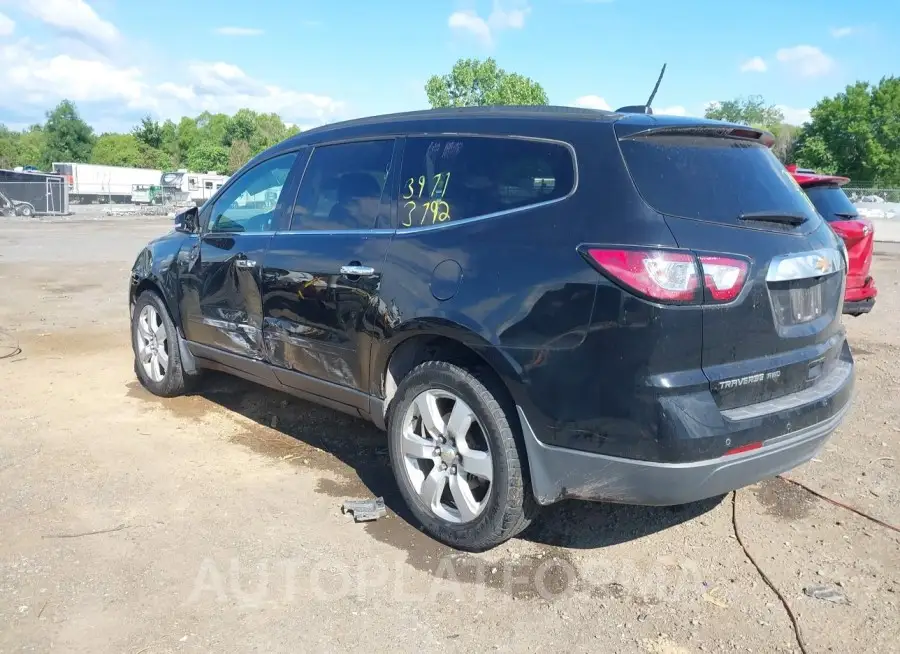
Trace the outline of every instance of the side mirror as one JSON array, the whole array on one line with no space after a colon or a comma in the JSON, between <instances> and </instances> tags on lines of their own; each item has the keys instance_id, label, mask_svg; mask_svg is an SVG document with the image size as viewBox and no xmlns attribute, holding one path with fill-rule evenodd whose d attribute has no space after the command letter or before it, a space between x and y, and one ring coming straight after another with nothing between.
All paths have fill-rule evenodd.
<instances>
[{"instance_id":1,"label":"side mirror","mask_svg":"<svg viewBox=\"0 0 900 654\"><path fill-rule=\"evenodd\" d=\"M185 233L195 233L199 231L199 211L197 207L192 207L176 214L174 221L174 230Z\"/></svg>"}]
</instances>

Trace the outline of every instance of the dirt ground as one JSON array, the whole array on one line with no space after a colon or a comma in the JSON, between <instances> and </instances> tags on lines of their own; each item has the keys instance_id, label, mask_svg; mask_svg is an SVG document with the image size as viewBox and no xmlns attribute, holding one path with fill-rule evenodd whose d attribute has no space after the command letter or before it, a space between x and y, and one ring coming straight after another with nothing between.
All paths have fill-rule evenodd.
<instances>
[{"instance_id":1,"label":"dirt ground","mask_svg":"<svg viewBox=\"0 0 900 654\"><path fill-rule=\"evenodd\" d=\"M456 651L539 652L800 652L788 613L735 538L735 523L750 554L796 614L808 652L900 652L900 535L782 480L770 480L732 495L685 507L660 509L569 502L550 508L526 534L484 555L460 554L438 545L409 522L390 477L383 434L360 421L223 376L210 375L196 396L161 401L145 393L135 381L129 344L126 293L129 267L144 241L169 228L165 220L125 220L0 223L0 355L22 350L0 362L0 651L74 652L417 651L444 647ZM900 328L900 246L879 244L873 270L881 292L872 315L845 321L858 366L857 394L851 415L818 457L789 476L893 525L900 525ZM385 496L389 517L358 525L339 511L343 498ZM844 602L815 599L803 591L817 584L836 591Z\"/></svg>"}]
</instances>

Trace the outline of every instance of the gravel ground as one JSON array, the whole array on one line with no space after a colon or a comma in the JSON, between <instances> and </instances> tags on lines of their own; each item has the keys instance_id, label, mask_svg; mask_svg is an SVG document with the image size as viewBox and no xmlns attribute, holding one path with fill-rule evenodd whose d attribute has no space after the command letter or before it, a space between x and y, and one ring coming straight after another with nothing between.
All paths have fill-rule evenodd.
<instances>
[{"instance_id":1,"label":"gravel ground","mask_svg":"<svg viewBox=\"0 0 900 654\"><path fill-rule=\"evenodd\" d=\"M797 617L808 652L900 652L900 541L897 533L816 497L785 480L771 480L718 499L683 507L662 509L567 502L547 510L540 522L522 536L484 555L459 554L438 545L410 524L389 476L383 435L363 422L223 376L210 375L197 395L163 401L144 393L133 377L125 300L128 270L142 243L167 228L167 220L0 221L0 356L17 342L22 353L0 361L0 600L0 652L57 650L77 652L418 651L444 647L458 651L565 652L800 652L788 613L736 539L735 525L745 547ZM900 461L899 374L900 245L878 244L873 270L881 293L873 314L846 321L858 366L857 396L850 416L818 458L788 476L892 524L900 524ZM390 509L387 519L357 525L339 511L342 499L383 495ZM803 592L815 584L838 591L847 603L814 599Z\"/></svg>"}]
</instances>

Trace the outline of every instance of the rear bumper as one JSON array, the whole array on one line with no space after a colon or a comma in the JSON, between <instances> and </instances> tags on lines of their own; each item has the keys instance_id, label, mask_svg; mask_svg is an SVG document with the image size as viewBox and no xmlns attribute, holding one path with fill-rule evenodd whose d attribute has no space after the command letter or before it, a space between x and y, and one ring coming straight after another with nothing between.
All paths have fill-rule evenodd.
<instances>
[{"instance_id":1,"label":"rear bumper","mask_svg":"<svg viewBox=\"0 0 900 654\"><path fill-rule=\"evenodd\" d=\"M874 280L870 275L861 280L852 280L848 277L848 283L844 299L844 306L843 313L851 315L859 315L863 313L868 313L873 308L877 294L877 289L875 285ZM855 284L851 284L852 281L859 282Z\"/></svg>"},{"instance_id":2,"label":"rear bumper","mask_svg":"<svg viewBox=\"0 0 900 654\"><path fill-rule=\"evenodd\" d=\"M844 301L843 314L857 316L868 313L874 308L875 302L874 296L866 299L854 301Z\"/></svg>"},{"instance_id":3,"label":"rear bumper","mask_svg":"<svg viewBox=\"0 0 900 654\"><path fill-rule=\"evenodd\" d=\"M549 446L538 441L520 411L531 468L534 490L539 503L548 504L567 498L630 504L662 506L684 504L724 494L792 469L811 459L821 448L843 419L849 404L828 420L787 435L774 442L767 442L761 449L715 459L681 464L650 462L619 458Z\"/></svg>"},{"instance_id":4,"label":"rear bumper","mask_svg":"<svg viewBox=\"0 0 900 654\"><path fill-rule=\"evenodd\" d=\"M538 502L545 505L567 498L645 505L678 505L717 496L789 470L811 459L842 421L850 405L854 374L852 364L847 363L826 386L820 394L812 389L759 405L723 412L722 416L739 435L765 440L759 449L699 461L665 462L630 459L549 445L539 440L520 406L518 410L529 461L533 491ZM786 415L794 419L804 414L822 416L815 422L793 430L774 434L766 427L773 420L790 428L791 421L783 422Z\"/></svg>"}]
</instances>

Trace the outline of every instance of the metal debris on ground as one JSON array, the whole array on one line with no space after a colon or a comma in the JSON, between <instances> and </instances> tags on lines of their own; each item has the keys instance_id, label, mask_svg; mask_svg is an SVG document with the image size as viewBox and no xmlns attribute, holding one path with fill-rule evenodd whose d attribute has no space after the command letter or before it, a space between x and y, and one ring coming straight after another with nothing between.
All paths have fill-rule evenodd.
<instances>
[{"instance_id":1,"label":"metal debris on ground","mask_svg":"<svg viewBox=\"0 0 900 654\"><path fill-rule=\"evenodd\" d=\"M845 595L835 588L822 585L812 585L804 588L803 592L808 596L816 599L828 601L838 604L851 604Z\"/></svg>"},{"instance_id":2,"label":"metal debris on ground","mask_svg":"<svg viewBox=\"0 0 900 654\"><path fill-rule=\"evenodd\" d=\"M342 513L352 513L354 518L355 522L374 521L386 515L386 509L383 497L364 500L349 500L344 502L342 506Z\"/></svg>"}]
</instances>

